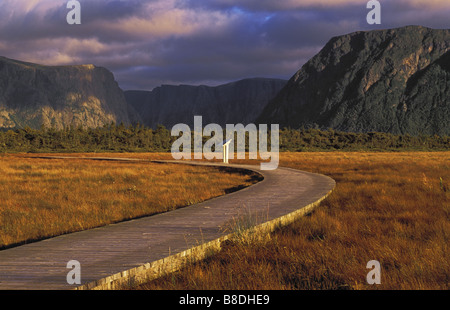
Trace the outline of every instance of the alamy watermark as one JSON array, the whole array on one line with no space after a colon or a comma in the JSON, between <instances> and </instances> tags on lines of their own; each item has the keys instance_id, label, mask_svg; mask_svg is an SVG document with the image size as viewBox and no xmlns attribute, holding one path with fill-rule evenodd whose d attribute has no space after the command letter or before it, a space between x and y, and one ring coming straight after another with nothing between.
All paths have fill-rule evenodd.
<instances>
[{"instance_id":1,"label":"alamy watermark","mask_svg":"<svg viewBox=\"0 0 450 310\"><path fill-rule=\"evenodd\" d=\"M69 285L81 285L81 265L79 261L75 260L68 261L66 268L71 269L66 276L66 280ZM366 280L369 285L377 284L377 285L381 284L381 265L379 261L375 260L372 260L367 263L366 268L371 269L366 276Z\"/></svg>"},{"instance_id":2,"label":"alamy watermark","mask_svg":"<svg viewBox=\"0 0 450 310\"><path fill-rule=\"evenodd\" d=\"M66 20L69 25L72 25L77 24L77 25L81 24L81 6L80 2L75 0L72 0L67 2L67 9L70 9L66 17Z\"/></svg>"},{"instance_id":3,"label":"alamy watermark","mask_svg":"<svg viewBox=\"0 0 450 310\"><path fill-rule=\"evenodd\" d=\"M367 275L366 280L369 285L377 284L381 284L381 265L379 261L375 260L372 260L367 263L366 267L367 269L371 269Z\"/></svg>"},{"instance_id":4,"label":"alamy watermark","mask_svg":"<svg viewBox=\"0 0 450 310\"><path fill-rule=\"evenodd\" d=\"M66 277L66 280L69 285L80 285L81 283L81 264L76 260L71 260L66 264L67 269L71 269L68 273Z\"/></svg>"},{"instance_id":5,"label":"alamy watermark","mask_svg":"<svg viewBox=\"0 0 450 310\"><path fill-rule=\"evenodd\" d=\"M366 20L369 25L378 24L378 25L381 24L381 5L379 1L375 0L372 0L367 3L367 9L371 9L371 10L367 15Z\"/></svg>"},{"instance_id":6,"label":"alamy watermark","mask_svg":"<svg viewBox=\"0 0 450 310\"><path fill-rule=\"evenodd\" d=\"M232 141L229 145L229 159L234 159L235 147L236 146L237 159L246 159L247 149L247 145L246 141L248 140L248 151L249 159L260 159L264 161L269 160L271 161L261 163L261 170L274 170L278 168L279 160L279 125L271 125L270 132L266 124L259 125L259 129L255 124L248 124L245 128L243 124L226 124L226 140ZM209 124L203 128L202 120L202 116L194 116L194 131L186 124L178 124L173 127L171 131L171 136L180 136L173 144L171 149L172 157L177 160L184 159L205 159L209 160L218 159L223 159L224 154L222 148L224 141L224 130L219 124ZM203 137L211 137L207 142L203 144ZM267 147L270 143L270 149ZM194 154L192 155L192 149Z\"/></svg>"},{"instance_id":7,"label":"alamy watermark","mask_svg":"<svg viewBox=\"0 0 450 310\"><path fill-rule=\"evenodd\" d=\"M66 18L68 25L77 25L81 24L81 5L79 1L75 0L69 0L66 7L70 10L67 14ZM367 23L371 25L377 24L381 24L381 5L379 1L375 0L371 0L367 2L367 9L370 9L370 12L367 14L366 19Z\"/></svg>"}]
</instances>

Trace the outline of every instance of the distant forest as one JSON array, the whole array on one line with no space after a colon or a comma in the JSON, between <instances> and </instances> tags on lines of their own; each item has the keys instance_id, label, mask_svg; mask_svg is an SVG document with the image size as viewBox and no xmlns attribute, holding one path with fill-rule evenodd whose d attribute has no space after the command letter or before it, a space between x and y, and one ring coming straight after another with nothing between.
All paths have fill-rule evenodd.
<instances>
[{"instance_id":1,"label":"distant forest","mask_svg":"<svg viewBox=\"0 0 450 310\"><path fill-rule=\"evenodd\" d=\"M179 137L172 137L170 131L161 125L154 129L148 128L138 124L134 126L117 125L113 123L107 126L96 128L70 127L60 130L42 127L38 130L29 128L0 131L0 152L4 153L11 152L47 153L92 152L170 152L173 143ZM441 151L450 150L450 136L423 136L395 135L387 133L357 133L341 132L333 130L302 129L296 130L287 128L280 131L280 151L300 152L305 151L403 151ZM205 142L211 137L204 137Z\"/></svg>"}]
</instances>

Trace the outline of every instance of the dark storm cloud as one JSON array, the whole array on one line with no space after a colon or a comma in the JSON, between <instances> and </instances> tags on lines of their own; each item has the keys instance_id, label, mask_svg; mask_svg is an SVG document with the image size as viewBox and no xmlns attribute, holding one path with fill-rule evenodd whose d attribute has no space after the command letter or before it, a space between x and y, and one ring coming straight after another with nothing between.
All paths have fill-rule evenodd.
<instances>
[{"instance_id":1,"label":"dark storm cloud","mask_svg":"<svg viewBox=\"0 0 450 310\"><path fill-rule=\"evenodd\" d=\"M51 2L55 4L45 9L38 6L28 12L20 10L20 2L14 10L15 14L11 16L11 12L12 4L8 6L8 2L0 3L0 10L1 40L7 39L12 41L37 39L42 38L72 37L83 38L95 36L105 38L110 37L114 38L114 34L107 31L96 32L103 29L96 29L95 26L105 22L110 23L114 21L132 16L139 16L142 10L142 1L102 1L98 0L82 2L82 25L78 25L77 28L67 24L66 20L66 16L69 11L66 6L68 1L62 0ZM51 1L36 1L43 3Z\"/></svg>"},{"instance_id":2,"label":"dark storm cloud","mask_svg":"<svg viewBox=\"0 0 450 310\"><path fill-rule=\"evenodd\" d=\"M82 24L73 26L66 23L67 0L1 0L0 5L0 54L7 57L46 64L62 65L88 63L106 67L113 71L123 89L149 89L162 84L206 84L213 85L243 78L256 76L290 78L302 65L322 48L331 37L355 31L397 27L414 24L437 28L448 28L450 8L448 1L430 0L382 0L382 26L373 26L366 23L367 8L365 0L281 0L190 0L114 1L102 0L80 1L82 6Z\"/></svg>"}]
</instances>

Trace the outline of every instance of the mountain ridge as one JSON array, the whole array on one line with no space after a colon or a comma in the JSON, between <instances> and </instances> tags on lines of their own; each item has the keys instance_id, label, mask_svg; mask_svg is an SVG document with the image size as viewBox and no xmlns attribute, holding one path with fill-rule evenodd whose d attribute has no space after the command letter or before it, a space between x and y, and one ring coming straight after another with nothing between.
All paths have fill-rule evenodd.
<instances>
[{"instance_id":1,"label":"mountain ridge","mask_svg":"<svg viewBox=\"0 0 450 310\"><path fill-rule=\"evenodd\" d=\"M43 125L60 129L70 125L92 127L99 127L113 122L130 124L138 117L127 105L123 93L115 79L113 73L105 68L92 65L60 66L47 66L0 57L0 128L21 128L25 127L38 128Z\"/></svg>"},{"instance_id":2,"label":"mountain ridge","mask_svg":"<svg viewBox=\"0 0 450 310\"><path fill-rule=\"evenodd\" d=\"M271 121L283 127L302 128L336 129L341 131L360 132L378 131L399 134L429 134L450 135L450 129L450 71L447 64L450 47L450 29L433 29L420 26L407 26L392 29L369 31L360 31L331 38L321 51L296 72L283 89L265 108L256 121L260 123Z\"/></svg>"},{"instance_id":3,"label":"mountain ridge","mask_svg":"<svg viewBox=\"0 0 450 310\"><path fill-rule=\"evenodd\" d=\"M154 128L159 124L169 127L182 122L192 127L194 115L203 116L203 124L214 123L221 125L242 123L277 124L281 127L331 129L349 132L384 132L396 134L426 135L450 135L450 29L435 29L419 26L407 26L391 29L368 31L359 31L331 38L325 46L288 80L265 78L254 78L244 79L217 86L195 85L162 85L150 91L122 90L109 69L90 64L73 66L48 66L0 57L0 128L11 129L28 127L37 128L41 126L63 128L71 125L89 127L100 127L111 123L140 124Z\"/></svg>"},{"instance_id":4,"label":"mountain ridge","mask_svg":"<svg viewBox=\"0 0 450 310\"><path fill-rule=\"evenodd\" d=\"M264 107L279 91L286 84L287 80L266 78L248 78L216 86L170 85L162 85L150 91L124 91L127 101L140 115L145 125L153 128L160 124L170 128L174 125L181 123L193 126L194 115L202 116L204 124L215 123L221 125L242 123L246 124L253 123Z\"/></svg>"}]
</instances>

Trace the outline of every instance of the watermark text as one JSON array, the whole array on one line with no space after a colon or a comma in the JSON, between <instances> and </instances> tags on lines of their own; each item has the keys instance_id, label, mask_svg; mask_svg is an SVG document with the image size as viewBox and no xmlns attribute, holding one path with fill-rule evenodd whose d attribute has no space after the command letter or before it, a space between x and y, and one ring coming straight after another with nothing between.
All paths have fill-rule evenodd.
<instances>
[{"instance_id":1,"label":"watermark text","mask_svg":"<svg viewBox=\"0 0 450 310\"><path fill-rule=\"evenodd\" d=\"M267 162L261 162L261 170L274 170L278 168L279 160L279 125L271 125L270 132L268 126L264 124L259 125L259 129L255 124L249 124L245 127L241 124L226 124L226 140L233 140L229 145L229 159L234 159L236 146L237 159L246 159L247 139L249 159L260 159ZM222 147L224 140L224 130L219 124L209 124L203 127L201 116L194 116L194 128L193 133L187 124L178 124L173 127L171 131L171 136L180 136L172 145L171 151L173 158L177 160L184 159L192 159L192 148L194 152L193 158L199 160L204 158L208 160L219 159L223 159ZM212 137L204 143L203 142L203 137ZM268 147L270 143L270 150Z\"/></svg>"},{"instance_id":2,"label":"watermark text","mask_svg":"<svg viewBox=\"0 0 450 310\"><path fill-rule=\"evenodd\" d=\"M375 0L372 0L367 3L367 9L369 9L371 10L367 15L366 19L368 24L370 25L379 24L377 25L381 24L381 5L379 1Z\"/></svg>"},{"instance_id":3,"label":"watermark text","mask_svg":"<svg viewBox=\"0 0 450 310\"><path fill-rule=\"evenodd\" d=\"M70 9L66 17L67 23L70 25L80 25L81 23L81 6L80 2L75 0L68 1L66 9Z\"/></svg>"}]
</instances>

